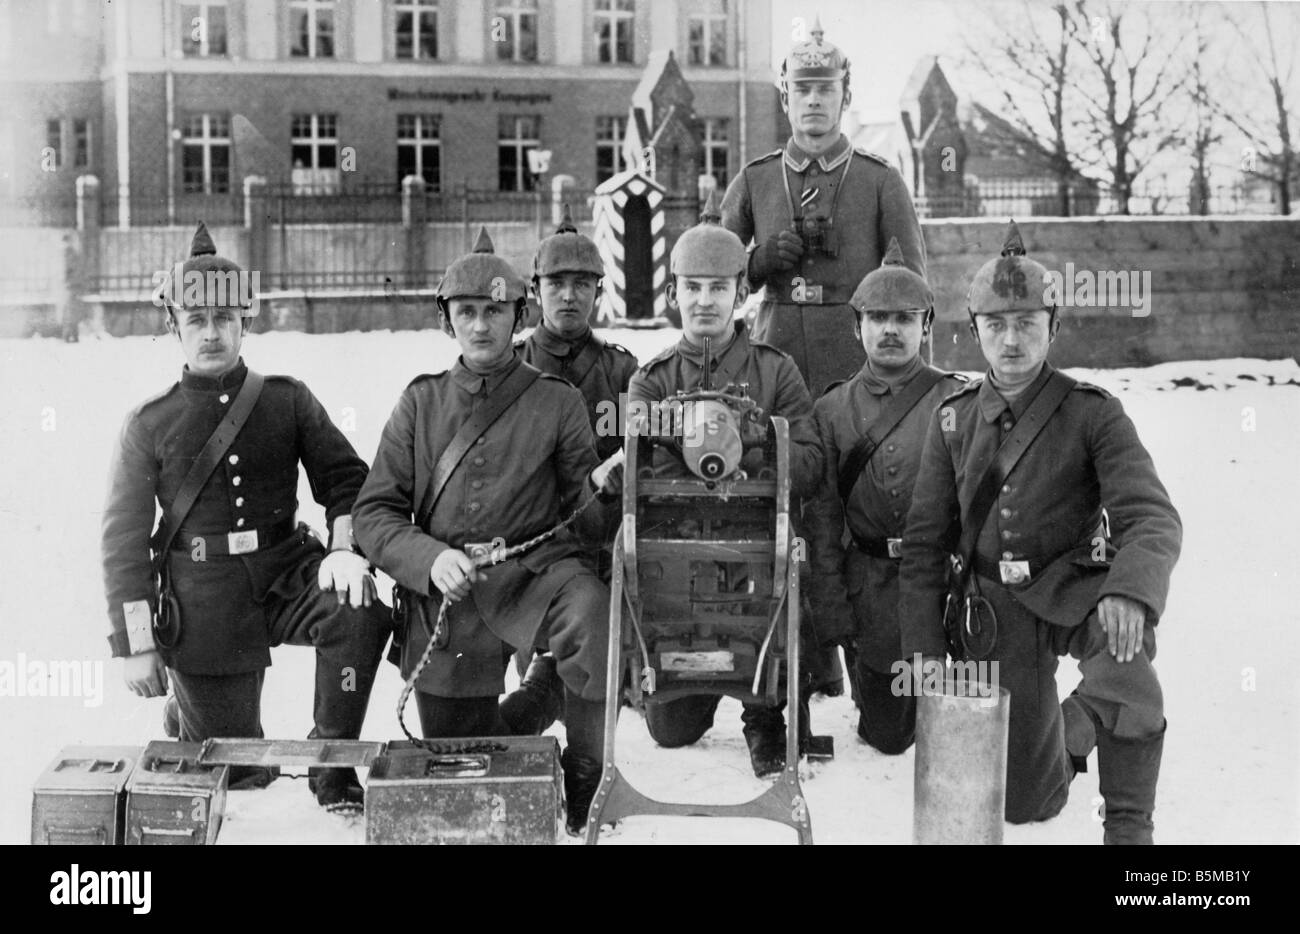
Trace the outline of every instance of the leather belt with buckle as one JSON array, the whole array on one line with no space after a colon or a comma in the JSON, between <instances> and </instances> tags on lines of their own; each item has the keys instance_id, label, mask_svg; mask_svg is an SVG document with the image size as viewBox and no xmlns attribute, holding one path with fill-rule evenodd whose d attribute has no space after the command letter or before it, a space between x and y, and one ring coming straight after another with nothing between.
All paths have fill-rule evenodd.
<instances>
[{"instance_id":1,"label":"leather belt with buckle","mask_svg":"<svg viewBox=\"0 0 1300 934\"><path fill-rule=\"evenodd\" d=\"M477 542L464 544L463 550L467 556L476 561L489 558L491 565L496 565L505 560L506 545L502 540L498 539L492 542L483 543Z\"/></svg>"},{"instance_id":2,"label":"leather belt with buckle","mask_svg":"<svg viewBox=\"0 0 1300 934\"><path fill-rule=\"evenodd\" d=\"M859 538L856 534L853 538L856 548L871 557L893 560L901 560L902 556L901 548L902 538L868 539Z\"/></svg>"},{"instance_id":3,"label":"leather belt with buckle","mask_svg":"<svg viewBox=\"0 0 1300 934\"><path fill-rule=\"evenodd\" d=\"M1031 559L1021 560L992 560L976 555L973 562L973 570L981 576L998 581L1005 585L1016 585L1028 583L1044 569L1045 563Z\"/></svg>"},{"instance_id":4,"label":"leather belt with buckle","mask_svg":"<svg viewBox=\"0 0 1300 934\"><path fill-rule=\"evenodd\" d=\"M297 527L296 521L291 517L267 528L244 530L227 533L216 533L196 534L183 530L177 535L174 550L191 552L201 545L205 556L221 556L250 554L280 543L292 535Z\"/></svg>"}]
</instances>

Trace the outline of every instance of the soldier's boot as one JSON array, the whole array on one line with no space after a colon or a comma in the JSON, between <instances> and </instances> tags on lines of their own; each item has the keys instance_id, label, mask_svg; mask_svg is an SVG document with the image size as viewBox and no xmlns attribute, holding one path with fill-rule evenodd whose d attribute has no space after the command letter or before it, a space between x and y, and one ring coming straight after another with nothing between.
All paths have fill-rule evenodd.
<instances>
[{"instance_id":1,"label":"soldier's boot","mask_svg":"<svg viewBox=\"0 0 1300 934\"><path fill-rule=\"evenodd\" d=\"M174 694L169 694L166 699L163 714L163 724L164 734L169 738L174 740L180 738L180 719L179 704Z\"/></svg>"},{"instance_id":2,"label":"soldier's boot","mask_svg":"<svg viewBox=\"0 0 1300 934\"><path fill-rule=\"evenodd\" d=\"M564 777L566 808L566 828L569 834L576 836L582 834L586 827L591 803L600 784L603 768L604 706L602 702L585 700L566 688L565 695L565 723L567 744L560 758Z\"/></svg>"},{"instance_id":3,"label":"soldier's boot","mask_svg":"<svg viewBox=\"0 0 1300 934\"><path fill-rule=\"evenodd\" d=\"M364 800L364 790L353 768L333 768L311 767L309 771L308 786L321 806L333 813L359 813L363 810Z\"/></svg>"},{"instance_id":4,"label":"soldier's boot","mask_svg":"<svg viewBox=\"0 0 1300 934\"><path fill-rule=\"evenodd\" d=\"M647 703L645 707L645 718L648 732L658 745L665 748L677 748L695 743L712 727L716 710L721 698L719 695L692 695L662 703Z\"/></svg>"},{"instance_id":5,"label":"soldier's boot","mask_svg":"<svg viewBox=\"0 0 1300 934\"><path fill-rule=\"evenodd\" d=\"M1159 734L1141 739L1125 739L1116 737L1106 729L1097 730L1099 786L1104 800L1104 844L1109 845L1151 845L1153 841L1153 818L1157 782L1163 747L1164 731L1163 727Z\"/></svg>"},{"instance_id":6,"label":"soldier's boot","mask_svg":"<svg viewBox=\"0 0 1300 934\"><path fill-rule=\"evenodd\" d=\"M808 673L812 686L812 691L827 697L835 697L842 696L844 692L844 672L836 646L817 646L806 649L807 657Z\"/></svg>"},{"instance_id":7,"label":"soldier's boot","mask_svg":"<svg viewBox=\"0 0 1300 934\"><path fill-rule=\"evenodd\" d=\"M893 690L894 676L878 672L862 666L857 671L856 684L862 698L857 730L858 736L870 746L885 755L900 755L910 748L915 739L916 699L911 695L896 696Z\"/></svg>"},{"instance_id":8,"label":"soldier's boot","mask_svg":"<svg viewBox=\"0 0 1300 934\"><path fill-rule=\"evenodd\" d=\"M503 699L499 707L501 719L512 735L540 735L560 718L564 703L564 684L557 674L555 659L550 653L536 656L529 665L518 688Z\"/></svg>"},{"instance_id":9,"label":"soldier's boot","mask_svg":"<svg viewBox=\"0 0 1300 934\"><path fill-rule=\"evenodd\" d=\"M781 772L786 767L786 725L784 715L780 708L757 705L745 705L742 712L743 731L750 755L752 768L755 776L761 778Z\"/></svg>"},{"instance_id":10,"label":"soldier's boot","mask_svg":"<svg viewBox=\"0 0 1300 934\"><path fill-rule=\"evenodd\" d=\"M1097 745L1097 724L1087 706L1077 695L1077 691L1070 694L1061 704L1064 727L1065 746L1067 757L1067 768L1070 782L1078 774L1087 772L1087 757Z\"/></svg>"}]
</instances>

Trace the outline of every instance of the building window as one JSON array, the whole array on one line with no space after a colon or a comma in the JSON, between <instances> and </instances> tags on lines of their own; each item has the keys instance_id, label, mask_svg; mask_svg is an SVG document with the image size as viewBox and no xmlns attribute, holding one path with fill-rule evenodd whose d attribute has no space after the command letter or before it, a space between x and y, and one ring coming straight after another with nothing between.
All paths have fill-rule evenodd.
<instances>
[{"instance_id":1,"label":"building window","mask_svg":"<svg viewBox=\"0 0 1300 934\"><path fill-rule=\"evenodd\" d=\"M45 155L50 155L49 165L56 169L63 166L63 143L62 124L59 119L47 120L46 137L46 147L49 152Z\"/></svg>"},{"instance_id":2,"label":"building window","mask_svg":"<svg viewBox=\"0 0 1300 934\"><path fill-rule=\"evenodd\" d=\"M335 5L333 0L292 0L290 7L290 53L292 57L334 58L334 45Z\"/></svg>"},{"instance_id":3,"label":"building window","mask_svg":"<svg viewBox=\"0 0 1300 934\"><path fill-rule=\"evenodd\" d=\"M496 13L493 19L491 38L496 48L496 56L498 60L522 62L536 62L538 57L538 0L497 0Z\"/></svg>"},{"instance_id":4,"label":"building window","mask_svg":"<svg viewBox=\"0 0 1300 934\"><path fill-rule=\"evenodd\" d=\"M436 59L438 55L438 0L400 0L395 4L396 20L396 57L400 59Z\"/></svg>"},{"instance_id":5,"label":"building window","mask_svg":"<svg viewBox=\"0 0 1300 934\"><path fill-rule=\"evenodd\" d=\"M182 34L182 50L184 55L194 57L227 56L227 11L225 2L208 2L201 0L198 3L181 3L180 27Z\"/></svg>"},{"instance_id":6,"label":"building window","mask_svg":"<svg viewBox=\"0 0 1300 934\"><path fill-rule=\"evenodd\" d=\"M73 119L72 127L73 167L84 168L91 166L90 153L91 149L90 126L88 119Z\"/></svg>"},{"instance_id":7,"label":"building window","mask_svg":"<svg viewBox=\"0 0 1300 934\"><path fill-rule=\"evenodd\" d=\"M595 0L594 25L598 63L632 63L634 13L635 7L634 0Z\"/></svg>"},{"instance_id":8,"label":"building window","mask_svg":"<svg viewBox=\"0 0 1300 934\"><path fill-rule=\"evenodd\" d=\"M534 191L535 181L528 164L528 152L540 146L539 129L540 119L534 116L515 116L499 115L498 147L499 167L499 190L504 191Z\"/></svg>"},{"instance_id":9,"label":"building window","mask_svg":"<svg viewBox=\"0 0 1300 934\"><path fill-rule=\"evenodd\" d=\"M627 117L596 117L596 183L599 184L627 168L623 153L623 149L627 128Z\"/></svg>"},{"instance_id":10,"label":"building window","mask_svg":"<svg viewBox=\"0 0 1300 934\"><path fill-rule=\"evenodd\" d=\"M227 114L187 114L182 121L182 191L187 194L227 194L230 188L231 152L230 121Z\"/></svg>"},{"instance_id":11,"label":"building window","mask_svg":"<svg viewBox=\"0 0 1300 934\"><path fill-rule=\"evenodd\" d=\"M708 4L705 12L691 16L688 21L688 63L693 66L722 66L726 64L726 50L727 0L705 0Z\"/></svg>"},{"instance_id":12,"label":"building window","mask_svg":"<svg viewBox=\"0 0 1300 934\"><path fill-rule=\"evenodd\" d=\"M702 149L704 161L702 174L712 175L716 181L719 189L724 191L728 182L729 132L729 120L725 118L704 118L703 123L704 132Z\"/></svg>"},{"instance_id":13,"label":"building window","mask_svg":"<svg viewBox=\"0 0 1300 934\"><path fill-rule=\"evenodd\" d=\"M291 152L293 169L333 169L338 167L337 114L294 114L292 118L291 139L292 147Z\"/></svg>"},{"instance_id":14,"label":"building window","mask_svg":"<svg viewBox=\"0 0 1300 934\"><path fill-rule=\"evenodd\" d=\"M408 176L417 176L423 179L430 190L439 191L441 179L440 116L435 114L399 114L397 118L397 175L399 184Z\"/></svg>"}]
</instances>

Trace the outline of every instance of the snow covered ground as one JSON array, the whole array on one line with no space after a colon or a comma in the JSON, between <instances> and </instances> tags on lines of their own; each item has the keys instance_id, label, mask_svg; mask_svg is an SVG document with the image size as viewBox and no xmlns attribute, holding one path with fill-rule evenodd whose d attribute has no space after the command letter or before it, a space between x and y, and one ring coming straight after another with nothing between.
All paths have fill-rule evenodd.
<instances>
[{"instance_id":1,"label":"snow covered ground","mask_svg":"<svg viewBox=\"0 0 1300 934\"><path fill-rule=\"evenodd\" d=\"M1293 591L1300 577L1294 537L1300 526L1300 368L1292 361L1226 360L1167 364L1146 369L1070 372L1115 392L1132 415L1185 522L1185 542L1160 635L1158 662L1170 720L1156 818L1158 842L1300 842L1300 671L1300 609ZM183 358L169 339L132 338L67 344L50 340L0 341L0 666L31 671L34 662L91 662L82 697L0 696L0 843L28 841L31 783L60 747L70 744L139 744L161 736L161 700L139 700L121 685L119 664L108 660L98 547L99 525L111 446L126 411L177 378ZM415 374L443 369L455 358L454 344L438 332L308 335L287 332L250 337L244 357L255 370L291 373L307 381L367 460L374 454L381 428L401 390ZM846 697L814 702L814 728L834 736L838 757L801 770L816 837L821 844L911 841L913 757L884 758L856 740L853 705ZM694 748L670 751L655 748L638 716L625 711L619 729L620 764L649 795L687 800L738 801L762 789L750 773L735 702L724 701L714 729ZM231 792L222 843L360 842L363 824L322 813L301 781L282 779L263 792ZM309 731L313 652L285 647L276 651L264 694L264 723L269 737L298 737ZM634 818L602 837L609 842L789 842L793 832L757 821ZM1066 811L1047 824L1006 828L1007 843L1099 843L1102 830L1093 817L1096 770L1077 779ZM363 737L382 741L400 736L393 713L401 682L386 664L374 694ZM609 334L644 360L677 338L675 331L620 331ZM302 482L303 517L320 528L323 514ZM1067 658L1058 679L1063 696L1078 678Z\"/></svg>"}]
</instances>

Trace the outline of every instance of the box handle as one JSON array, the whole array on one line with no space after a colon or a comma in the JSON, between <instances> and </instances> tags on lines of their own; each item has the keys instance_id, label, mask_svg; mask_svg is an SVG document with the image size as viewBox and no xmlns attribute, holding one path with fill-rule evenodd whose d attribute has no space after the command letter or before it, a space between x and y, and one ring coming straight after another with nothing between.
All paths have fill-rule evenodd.
<instances>
[{"instance_id":1,"label":"box handle","mask_svg":"<svg viewBox=\"0 0 1300 934\"><path fill-rule=\"evenodd\" d=\"M443 755L431 757L428 761L425 774L429 776L439 775L444 776L449 775L469 777L485 777L488 773L491 757L487 755Z\"/></svg>"},{"instance_id":2,"label":"box handle","mask_svg":"<svg viewBox=\"0 0 1300 934\"><path fill-rule=\"evenodd\" d=\"M49 845L105 845L107 841L106 829L102 827L76 827L54 826L45 824L45 842Z\"/></svg>"},{"instance_id":3,"label":"box handle","mask_svg":"<svg viewBox=\"0 0 1300 934\"><path fill-rule=\"evenodd\" d=\"M170 844L182 842L181 838L186 838L192 843L196 832L196 828L152 828L142 824L137 828L132 828L137 844L146 845L151 843ZM150 841L150 837L158 839Z\"/></svg>"}]
</instances>

